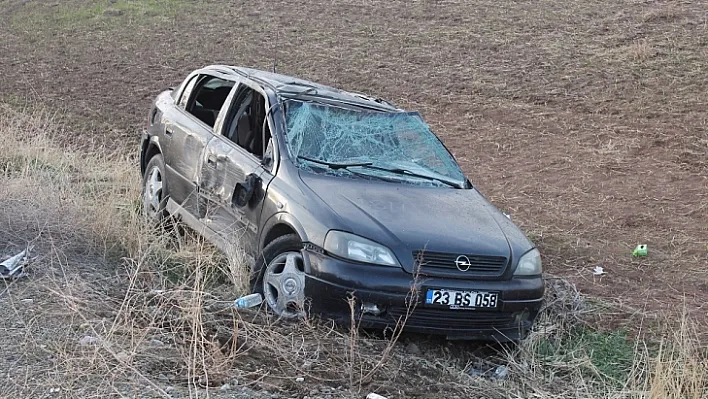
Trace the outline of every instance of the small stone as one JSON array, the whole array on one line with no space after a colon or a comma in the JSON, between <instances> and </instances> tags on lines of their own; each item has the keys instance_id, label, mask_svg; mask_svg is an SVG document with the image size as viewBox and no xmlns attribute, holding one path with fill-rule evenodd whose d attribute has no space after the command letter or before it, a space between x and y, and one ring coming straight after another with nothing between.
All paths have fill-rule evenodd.
<instances>
[{"instance_id":1,"label":"small stone","mask_svg":"<svg viewBox=\"0 0 708 399\"><path fill-rule=\"evenodd\" d=\"M150 345L153 346L158 347L166 345L161 340L157 339L153 339L151 340L150 341Z\"/></svg>"},{"instance_id":2,"label":"small stone","mask_svg":"<svg viewBox=\"0 0 708 399\"><path fill-rule=\"evenodd\" d=\"M414 343L410 343L407 347L407 351L412 355L417 356L421 356L422 354L422 352L418 346Z\"/></svg>"},{"instance_id":3,"label":"small stone","mask_svg":"<svg viewBox=\"0 0 708 399\"><path fill-rule=\"evenodd\" d=\"M113 8L106 8L103 13L106 16L120 16L124 14L123 10L121 10Z\"/></svg>"},{"instance_id":4,"label":"small stone","mask_svg":"<svg viewBox=\"0 0 708 399\"><path fill-rule=\"evenodd\" d=\"M158 380L165 382L169 381L169 377L166 375L162 373L160 373L157 377Z\"/></svg>"},{"instance_id":5,"label":"small stone","mask_svg":"<svg viewBox=\"0 0 708 399\"><path fill-rule=\"evenodd\" d=\"M174 387L170 386L168 386L163 390L167 393L169 393L173 391L174 389Z\"/></svg>"},{"instance_id":6,"label":"small stone","mask_svg":"<svg viewBox=\"0 0 708 399\"><path fill-rule=\"evenodd\" d=\"M94 345L98 344L100 341L100 339L92 336L86 335L79 340L79 344L83 346Z\"/></svg>"},{"instance_id":7,"label":"small stone","mask_svg":"<svg viewBox=\"0 0 708 399\"><path fill-rule=\"evenodd\" d=\"M115 356L117 360L123 363L124 363L130 360L130 356L127 352L123 351L119 352L115 355Z\"/></svg>"},{"instance_id":8,"label":"small stone","mask_svg":"<svg viewBox=\"0 0 708 399\"><path fill-rule=\"evenodd\" d=\"M227 384L223 384L220 388L220 391L225 392L231 389L231 388L230 384L226 383Z\"/></svg>"},{"instance_id":9,"label":"small stone","mask_svg":"<svg viewBox=\"0 0 708 399\"><path fill-rule=\"evenodd\" d=\"M296 377L296 382L300 383L303 382L304 382L304 378L302 377L298 377L297 379Z\"/></svg>"}]
</instances>

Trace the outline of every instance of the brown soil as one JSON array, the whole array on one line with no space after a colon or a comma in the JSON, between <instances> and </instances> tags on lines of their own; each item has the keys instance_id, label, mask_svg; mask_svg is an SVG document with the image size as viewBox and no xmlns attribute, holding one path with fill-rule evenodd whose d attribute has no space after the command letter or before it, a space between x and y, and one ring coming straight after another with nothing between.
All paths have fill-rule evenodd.
<instances>
[{"instance_id":1,"label":"brown soil","mask_svg":"<svg viewBox=\"0 0 708 399\"><path fill-rule=\"evenodd\" d=\"M0 0L0 86L2 101L21 107L37 104L56 110L58 118L84 134L61 138L71 144L97 143L111 150L134 152L150 101L161 89L178 83L189 71L206 64L221 63L269 68L277 56L277 71L345 88L375 94L422 113L453 152L475 185L519 224L543 250L546 271L577 282L582 291L600 299L625 305L635 313L688 310L696 319L708 319L708 115L708 55L707 2L637 1L418 1L327 1L199 2L181 6L177 12L166 10L90 14L67 11L87 4L77 0L58 2ZM632 249L641 242L649 245L649 257L632 258ZM603 266L608 274L594 278L592 268Z\"/></svg>"}]
</instances>

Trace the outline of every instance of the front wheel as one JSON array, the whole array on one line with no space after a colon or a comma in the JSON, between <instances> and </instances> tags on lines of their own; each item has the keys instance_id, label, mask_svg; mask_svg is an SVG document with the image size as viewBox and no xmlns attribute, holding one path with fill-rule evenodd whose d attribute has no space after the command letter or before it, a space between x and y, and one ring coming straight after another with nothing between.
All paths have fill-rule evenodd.
<instances>
[{"instance_id":1,"label":"front wheel","mask_svg":"<svg viewBox=\"0 0 708 399\"><path fill-rule=\"evenodd\" d=\"M162 222L166 215L166 207L168 196L168 190L167 183L165 179L165 165L162 156L158 154L151 158L147 166L143 179L142 199L143 213L151 220L157 223Z\"/></svg>"},{"instance_id":2,"label":"front wheel","mask_svg":"<svg viewBox=\"0 0 708 399\"><path fill-rule=\"evenodd\" d=\"M305 290L305 277L303 256L302 251L303 245L299 236L294 233L275 239L264 248L262 255L259 259L256 268L258 275L253 288L255 292L261 293L268 308L279 317L292 319L304 316Z\"/></svg>"}]
</instances>

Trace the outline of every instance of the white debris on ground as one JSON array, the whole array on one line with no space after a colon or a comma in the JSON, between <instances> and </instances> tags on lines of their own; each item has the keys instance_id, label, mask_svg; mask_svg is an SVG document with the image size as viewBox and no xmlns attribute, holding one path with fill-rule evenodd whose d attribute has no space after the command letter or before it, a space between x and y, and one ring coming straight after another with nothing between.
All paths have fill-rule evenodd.
<instances>
[{"instance_id":1,"label":"white debris on ground","mask_svg":"<svg viewBox=\"0 0 708 399\"><path fill-rule=\"evenodd\" d=\"M21 277L25 275L23 269L27 264L29 260L29 252L33 248L29 247L21 252L7 259L0 264L0 279L4 279L17 278Z\"/></svg>"},{"instance_id":2,"label":"white debris on ground","mask_svg":"<svg viewBox=\"0 0 708 399\"><path fill-rule=\"evenodd\" d=\"M79 345L84 346L94 345L100 343L100 339L92 336L86 335L79 340Z\"/></svg>"}]
</instances>

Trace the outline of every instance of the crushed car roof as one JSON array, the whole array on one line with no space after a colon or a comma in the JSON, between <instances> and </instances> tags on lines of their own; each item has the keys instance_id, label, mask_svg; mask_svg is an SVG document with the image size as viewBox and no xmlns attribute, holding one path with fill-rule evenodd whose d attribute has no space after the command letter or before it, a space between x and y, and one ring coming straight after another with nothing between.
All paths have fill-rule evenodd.
<instances>
[{"instance_id":1,"label":"crushed car roof","mask_svg":"<svg viewBox=\"0 0 708 399\"><path fill-rule=\"evenodd\" d=\"M237 74L269 87L279 95L286 97L303 94L309 89L313 90L306 95L310 97L318 97L334 99L350 103L364 105L382 110L398 112L403 111L389 102L383 99L359 93L345 91L333 87L310 81L286 75L251 68L222 65L211 65L202 69L206 70L212 70L229 75Z\"/></svg>"}]
</instances>

